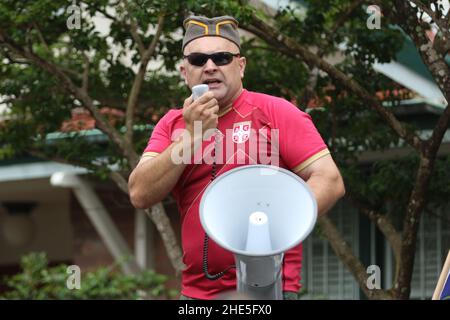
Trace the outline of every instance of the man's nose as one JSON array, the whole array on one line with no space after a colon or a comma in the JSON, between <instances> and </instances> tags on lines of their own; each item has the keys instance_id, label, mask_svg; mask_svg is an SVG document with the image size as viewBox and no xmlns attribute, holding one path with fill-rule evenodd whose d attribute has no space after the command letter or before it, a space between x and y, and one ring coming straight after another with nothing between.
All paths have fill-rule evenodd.
<instances>
[{"instance_id":1,"label":"man's nose","mask_svg":"<svg viewBox=\"0 0 450 320\"><path fill-rule=\"evenodd\" d=\"M205 69L204 71L208 73L214 72L218 69L217 65L213 62L211 58L209 59L208 59L205 65Z\"/></svg>"}]
</instances>

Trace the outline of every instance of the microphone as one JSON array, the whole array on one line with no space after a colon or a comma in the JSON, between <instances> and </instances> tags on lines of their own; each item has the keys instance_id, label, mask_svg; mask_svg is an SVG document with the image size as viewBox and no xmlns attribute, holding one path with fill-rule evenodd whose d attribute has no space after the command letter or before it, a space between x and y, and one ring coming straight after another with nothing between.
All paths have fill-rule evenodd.
<instances>
[{"instance_id":1,"label":"microphone","mask_svg":"<svg viewBox=\"0 0 450 320\"><path fill-rule=\"evenodd\" d=\"M192 86L193 100L194 101L197 99L209 90L209 89L208 85L204 84L200 84L193 87Z\"/></svg>"}]
</instances>

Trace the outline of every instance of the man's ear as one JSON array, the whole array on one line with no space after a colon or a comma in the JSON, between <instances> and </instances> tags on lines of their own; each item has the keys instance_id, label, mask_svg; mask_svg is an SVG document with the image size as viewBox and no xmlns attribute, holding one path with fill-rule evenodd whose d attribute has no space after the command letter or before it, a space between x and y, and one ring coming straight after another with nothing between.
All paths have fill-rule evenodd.
<instances>
[{"instance_id":1,"label":"man's ear","mask_svg":"<svg viewBox=\"0 0 450 320\"><path fill-rule=\"evenodd\" d=\"M186 76L186 69L184 65L184 63L182 63L179 68L181 76L182 76L186 85L188 85L187 79Z\"/></svg>"},{"instance_id":2,"label":"man's ear","mask_svg":"<svg viewBox=\"0 0 450 320\"><path fill-rule=\"evenodd\" d=\"M244 57L239 57L239 63L240 73L241 79L245 77L244 76L246 65L246 58Z\"/></svg>"}]
</instances>

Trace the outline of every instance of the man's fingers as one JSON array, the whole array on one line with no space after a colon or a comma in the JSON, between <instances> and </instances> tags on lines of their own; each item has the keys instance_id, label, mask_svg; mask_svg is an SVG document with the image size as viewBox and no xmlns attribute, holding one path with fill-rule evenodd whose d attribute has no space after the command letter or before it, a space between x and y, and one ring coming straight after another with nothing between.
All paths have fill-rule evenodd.
<instances>
[{"instance_id":1,"label":"man's fingers","mask_svg":"<svg viewBox=\"0 0 450 320\"><path fill-rule=\"evenodd\" d=\"M206 103L205 103L201 109L202 109L202 111L208 110L215 107L216 106L218 106L218 103L216 99L214 99L216 98L212 99Z\"/></svg>"},{"instance_id":2,"label":"man's fingers","mask_svg":"<svg viewBox=\"0 0 450 320\"><path fill-rule=\"evenodd\" d=\"M218 114L219 110L219 107L217 103L216 105L215 105L207 110L210 110L211 112L211 114Z\"/></svg>"},{"instance_id":3,"label":"man's fingers","mask_svg":"<svg viewBox=\"0 0 450 320\"><path fill-rule=\"evenodd\" d=\"M183 108L186 108L190 106L193 102L193 97L192 95L186 99L185 100L183 106Z\"/></svg>"},{"instance_id":4,"label":"man's fingers","mask_svg":"<svg viewBox=\"0 0 450 320\"><path fill-rule=\"evenodd\" d=\"M208 91L194 101L193 102L193 97L192 95L188 98L185 100L185 104L194 104L194 106L199 106L207 103L211 101L212 100L217 102L217 101L214 97L214 93L210 91Z\"/></svg>"},{"instance_id":5,"label":"man's fingers","mask_svg":"<svg viewBox=\"0 0 450 320\"><path fill-rule=\"evenodd\" d=\"M213 105L218 103L216 99L214 97L212 92L207 92L207 93L193 102L192 107L195 109L204 109L206 104L209 107L213 106Z\"/></svg>"},{"instance_id":6,"label":"man's fingers","mask_svg":"<svg viewBox=\"0 0 450 320\"><path fill-rule=\"evenodd\" d=\"M193 121L202 121L208 127L212 125L215 126L217 123L219 107L218 102L214 97L214 94L211 92L207 92L199 98L193 102L192 96L186 99L183 108L183 115L185 119L188 123L193 123Z\"/></svg>"},{"instance_id":7,"label":"man's fingers","mask_svg":"<svg viewBox=\"0 0 450 320\"><path fill-rule=\"evenodd\" d=\"M205 93L196 100L199 104L203 104L214 98L214 93L212 91L208 91Z\"/></svg>"},{"instance_id":8,"label":"man's fingers","mask_svg":"<svg viewBox=\"0 0 450 320\"><path fill-rule=\"evenodd\" d=\"M218 114L219 108L220 107L216 104L211 106L205 105L205 107L203 110L202 109L201 116L206 117L210 117L211 115Z\"/></svg>"},{"instance_id":9,"label":"man's fingers","mask_svg":"<svg viewBox=\"0 0 450 320\"><path fill-rule=\"evenodd\" d=\"M193 105L191 111L194 118L198 117L202 117L203 115L207 114L209 114L205 112L215 107L217 105L218 107L217 100L215 99L213 99L202 105Z\"/></svg>"}]
</instances>

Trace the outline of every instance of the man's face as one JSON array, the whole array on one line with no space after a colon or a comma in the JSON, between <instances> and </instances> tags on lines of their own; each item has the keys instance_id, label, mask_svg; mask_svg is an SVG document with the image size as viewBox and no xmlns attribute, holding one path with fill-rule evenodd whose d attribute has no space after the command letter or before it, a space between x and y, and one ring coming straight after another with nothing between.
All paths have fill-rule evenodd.
<instances>
[{"instance_id":1,"label":"man's face","mask_svg":"<svg viewBox=\"0 0 450 320\"><path fill-rule=\"evenodd\" d=\"M236 99L242 88L242 80L244 73L246 62L245 57L234 57L230 64L222 66L218 66L210 59L202 66L195 66L190 64L186 58L180 67L181 73L190 89L197 84L207 83L210 91L214 92L214 96L218 101L220 107L226 107ZM239 53L239 48L232 42L224 38L211 36L212 37L204 37L193 40L184 48L184 55L188 55L192 53L203 53L210 54L218 52L229 52L234 54Z\"/></svg>"}]
</instances>

